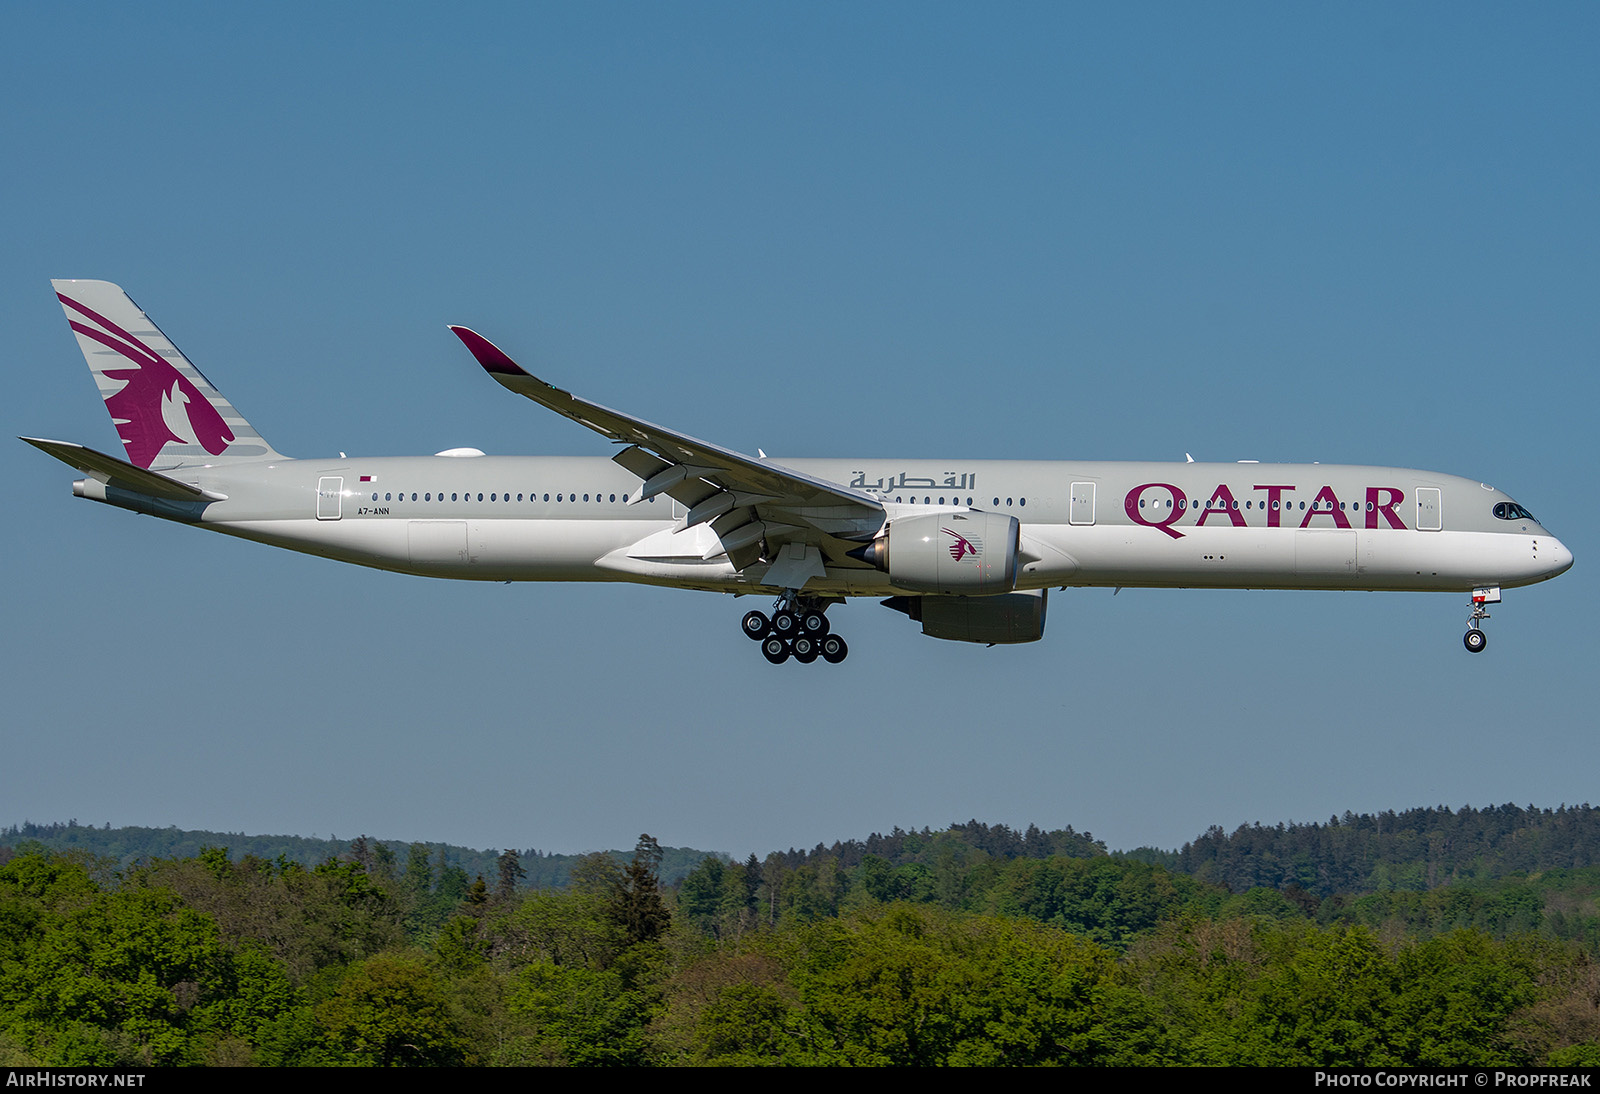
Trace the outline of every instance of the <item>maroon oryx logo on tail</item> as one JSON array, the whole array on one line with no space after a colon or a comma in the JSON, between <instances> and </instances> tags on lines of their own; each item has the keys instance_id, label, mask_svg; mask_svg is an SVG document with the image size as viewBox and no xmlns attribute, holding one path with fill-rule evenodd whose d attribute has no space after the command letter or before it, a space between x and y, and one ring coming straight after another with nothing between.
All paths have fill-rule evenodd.
<instances>
[{"instance_id":1,"label":"maroon oryx logo on tail","mask_svg":"<svg viewBox=\"0 0 1600 1094\"><path fill-rule=\"evenodd\" d=\"M953 560L960 561L966 556L978 557L981 553L982 540L970 539L949 528L942 528L943 533L951 535L955 541L947 546Z\"/></svg>"},{"instance_id":2,"label":"maroon oryx logo on tail","mask_svg":"<svg viewBox=\"0 0 1600 1094\"><path fill-rule=\"evenodd\" d=\"M235 438L219 412L189 379L183 376L172 364L138 338L82 304L58 293L61 302L97 326L70 319L71 329L111 349L132 363L132 367L100 370L110 379L124 381L123 387L105 400L132 463L147 469L169 442L202 446L209 454L220 455Z\"/></svg>"}]
</instances>

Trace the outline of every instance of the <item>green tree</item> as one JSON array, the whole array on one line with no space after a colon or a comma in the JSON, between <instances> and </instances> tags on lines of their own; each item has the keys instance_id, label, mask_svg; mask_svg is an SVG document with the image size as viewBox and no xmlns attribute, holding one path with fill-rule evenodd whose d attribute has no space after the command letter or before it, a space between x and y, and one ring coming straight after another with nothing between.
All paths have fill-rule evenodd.
<instances>
[{"instance_id":1,"label":"green tree","mask_svg":"<svg viewBox=\"0 0 1600 1094\"><path fill-rule=\"evenodd\" d=\"M1169 1055L1154 1033L1153 1017L1136 992L1117 983L1111 954L1061 932L1020 921L961 916L899 904L839 921L816 923L804 931L804 959L793 975L805 1006L806 1039L816 1062L916 1066L956 1064L1154 1063Z\"/></svg>"},{"instance_id":2,"label":"green tree","mask_svg":"<svg viewBox=\"0 0 1600 1094\"><path fill-rule=\"evenodd\" d=\"M721 903L723 879L728 865L720 858L709 854L680 881L677 895L679 913L691 924L703 932L716 935L718 926L717 921Z\"/></svg>"},{"instance_id":3,"label":"green tree","mask_svg":"<svg viewBox=\"0 0 1600 1094\"><path fill-rule=\"evenodd\" d=\"M116 892L96 892L87 904L38 917L32 924L35 932L17 959L0 968L0 1012L8 1015L12 1030L35 1046L41 1059L59 1065L139 1064L144 1066L202 1062L204 1051L195 1034L227 1025L227 1015L219 1009L231 986L230 960L219 941L214 920L181 906L175 894L165 889L131 888ZM55 871L30 870L26 863L21 870L36 881Z\"/></svg>"},{"instance_id":4,"label":"green tree","mask_svg":"<svg viewBox=\"0 0 1600 1094\"><path fill-rule=\"evenodd\" d=\"M467 898L470 886L469 876L459 864L448 862L445 850L441 847L435 871L435 882L433 901L437 916L442 917L451 913Z\"/></svg>"},{"instance_id":5,"label":"green tree","mask_svg":"<svg viewBox=\"0 0 1600 1094\"><path fill-rule=\"evenodd\" d=\"M383 954L358 963L347 974L332 998L318 1008L317 1018L329 1037L354 1063L373 1066L452 1066L466 1062L466 1047L440 978L420 959L404 954Z\"/></svg>"},{"instance_id":6,"label":"green tree","mask_svg":"<svg viewBox=\"0 0 1600 1094\"><path fill-rule=\"evenodd\" d=\"M541 1054L553 1062L581 1066L638 1065L646 1062L645 1024L648 1016L648 995L631 987L615 969L598 969L541 962L527 966L518 973L507 1000L512 1013L530 1020Z\"/></svg>"},{"instance_id":7,"label":"green tree","mask_svg":"<svg viewBox=\"0 0 1600 1094\"><path fill-rule=\"evenodd\" d=\"M514 849L506 848L497 860L497 869L498 881L495 895L498 900L506 901L511 898L519 881L526 877L526 872L521 865L519 853Z\"/></svg>"},{"instance_id":8,"label":"green tree","mask_svg":"<svg viewBox=\"0 0 1600 1094\"><path fill-rule=\"evenodd\" d=\"M641 834L633 857L614 884L608 904L608 915L623 934L628 944L655 941L670 927L670 915L659 891L658 872L662 853L658 843L647 834Z\"/></svg>"}]
</instances>

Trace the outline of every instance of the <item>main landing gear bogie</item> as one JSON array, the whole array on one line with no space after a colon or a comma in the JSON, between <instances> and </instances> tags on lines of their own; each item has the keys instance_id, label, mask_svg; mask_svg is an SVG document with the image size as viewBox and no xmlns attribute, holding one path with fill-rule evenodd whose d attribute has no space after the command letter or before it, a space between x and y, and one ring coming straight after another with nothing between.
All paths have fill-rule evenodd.
<instances>
[{"instance_id":1,"label":"main landing gear bogie","mask_svg":"<svg viewBox=\"0 0 1600 1094\"><path fill-rule=\"evenodd\" d=\"M808 598L804 600L791 591L779 598L770 617L759 611L748 612L741 621L741 629L748 637L761 643L763 656L771 663L780 664L792 658L807 665L820 658L832 664L843 662L849 652L843 637L833 634L825 613L826 605Z\"/></svg>"}]
</instances>

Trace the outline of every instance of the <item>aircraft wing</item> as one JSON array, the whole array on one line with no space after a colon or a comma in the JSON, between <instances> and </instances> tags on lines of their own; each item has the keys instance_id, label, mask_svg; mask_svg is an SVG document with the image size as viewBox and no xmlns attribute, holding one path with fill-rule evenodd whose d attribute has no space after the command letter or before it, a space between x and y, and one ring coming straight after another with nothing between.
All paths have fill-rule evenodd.
<instances>
[{"instance_id":1,"label":"aircraft wing","mask_svg":"<svg viewBox=\"0 0 1600 1094\"><path fill-rule=\"evenodd\" d=\"M761 584L801 589L808 577L822 577L824 561L855 567L843 552L876 535L885 520L883 505L876 496L703 441L576 397L529 374L492 343L467 327L450 327L489 374L503 386L628 447L612 458L645 482L629 505L664 493L686 506L683 528L709 522L734 567L740 570L761 563L770 564Z\"/></svg>"}]
</instances>

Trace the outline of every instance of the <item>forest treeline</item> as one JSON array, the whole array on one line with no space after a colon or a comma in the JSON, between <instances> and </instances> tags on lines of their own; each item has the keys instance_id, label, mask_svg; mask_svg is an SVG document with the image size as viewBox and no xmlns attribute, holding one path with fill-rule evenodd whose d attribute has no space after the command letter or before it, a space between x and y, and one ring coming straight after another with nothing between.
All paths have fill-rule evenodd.
<instances>
[{"instance_id":1,"label":"forest treeline","mask_svg":"<svg viewBox=\"0 0 1600 1094\"><path fill-rule=\"evenodd\" d=\"M1043 851L1045 836L969 825L737 862L708 854L675 885L661 884L662 849L646 835L623 860L605 852L579 858L563 887L527 888L519 852L501 852L488 872L469 874L419 843L396 855L363 837L315 866L214 848L131 863L20 841L0 858L0 1065L998 1064L1600 1064L1600 866L1476 873L1439 888L1320 894L1299 882L1240 890L1129 855Z\"/></svg>"},{"instance_id":2,"label":"forest treeline","mask_svg":"<svg viewBox=\"0 0 1600 1094\"><path fill-rule=\"evenodd\" d=\"M1174 851L1146 847L1110 853L1103 842L1071 828L1046 832L1032 825L1023 831L971 821L940 831L904 831L818 846L808 852L788 851L783 860L793 868L814 857L830 857L851 867L876 854L894 864L931 863L942 855L973 850L995 858L1084 857L1107 854L1151 863L1241 892L1260 887L1284 889L1292 886L1322 896L1392 890L1422 891L1466 880L1488 880L1529 872L1600 865L1600 809L1586 804L1551 809L1510 804L1484 808L1440 806L1331 817L1329 821L1242 825L1229 834L1218 825Z\"/></svg>"},{"instance_id":3,"label":"forest treeline","mask_svg":"<svg viewBox=\"0 0 1600 1094\"><path fill-rule=\"evenodd\" d=\"M1550 809L1507 804L1480 809L1435 807L1336 817L1323 824L1313 823L1241 826L1230 834L1215 826L1171 856L1151 857L1169 868L1240 891L1259 886L1279 888L1294 885L1321 895L1397 889L1421 891L1466 880L1486 880L1539 871L1600 865L1600 810L1587 804Z\"/></svg>"},{"instance_id":4,"label":"forest treeline","mask_svg":"<svg viewBox=\"0 0 1600 1094\"><path fill-rule=\"evenodd\" d=\"M0 829L0 863L5 860L6 848L27 840L57 851L80 851L96 857L112 859L124 866L151 859L193 857L206 847L226 847L235 860L250 856L270 861L284 860L309 868L344 853L351 843L346 840L280 835L263 835L135 826L82 825L75 819L64 822L15 824ZM375 840L362 836L378 855L414 855L419 846L440 865L458 868L469 876L492 873L501 851L476 849L436 842L411 843ZM522 884L530 889L567 886L572 869L584 855L551 853L531 848L517 850L524 872ZM670 882L682 877L704 857L706 851L669 847L662 849L662 879ZM612 851L619 863L627 860L626 852Z\"/></svg>"},{"instance_id":5,"label":"forest treeline","mask_svg":"<svg viewBox=\"0 0 1600 1094\"><path fill-rule=\"evenodd\" d=\"M1326 822L1241 825L1229 834L1217 825L1175 851L1147 847L1111 853L1103 841L1069 827L1046 831L1033 824L1022 830L970 820L941 830L905 830L777 853L789 869L826 859L852 869L873 855L897 866L918 863L928 866L977 854L994 859L1118 856L1155 864L1241 893L1253 888L1298 889L1321 897L1395 890L1422 891L1468 880L1486 880L1555 869L1600 866L1600 809L1587 804L1546 808L1507 804L1484 808L1439 806L1332 817ZM346 850L346 841L144 827L100 828L71 822L0 827L0 862L6 846L28 839L55 850L77 850L130 865L141 860L194 856L204 847L228 847L233 858L285 859L309 868ZM469 876L492 873L500 852L442 844L369 841L379 854L413 855L419 845L442 866L458 868ZM531 848L518 851L527 888L563 887L583 855L550 853ZM669 846L662 849L662 882L678 883L708 852ZM619 864L627 861L627 852L612 851Z\"/></svg>"}]
</instances>

